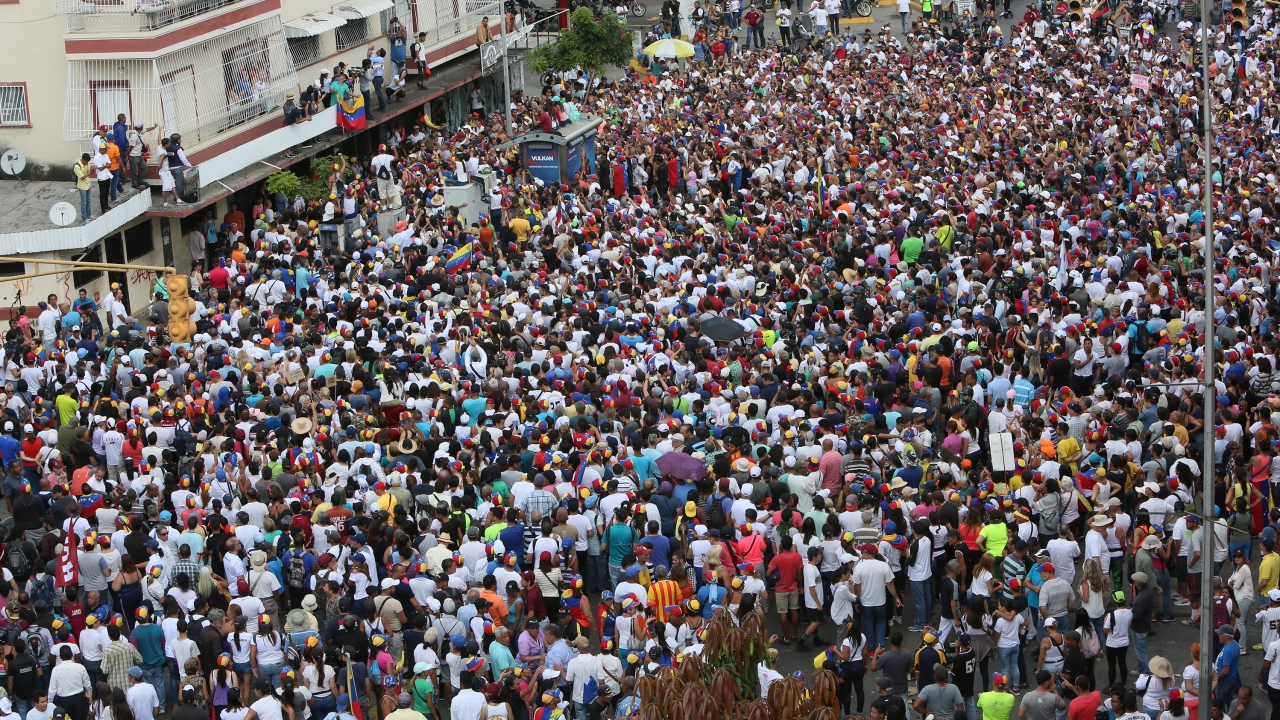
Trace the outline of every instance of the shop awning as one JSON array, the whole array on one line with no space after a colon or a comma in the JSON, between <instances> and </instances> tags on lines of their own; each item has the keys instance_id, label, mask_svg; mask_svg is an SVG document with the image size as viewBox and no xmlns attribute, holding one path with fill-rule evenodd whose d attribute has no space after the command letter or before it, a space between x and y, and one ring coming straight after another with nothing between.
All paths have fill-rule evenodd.
<instances>
[{"instance_id":1,"label":"shop awning","mask_svg":"<svg viewBox=\"0 0 1280 720\"><path fill-rule=\"evenodd\" d=\"M284 23L284 31L287 38L300 38L317 36L346 24L347 20L331 13L312 13Z\"/></svg>"},{"instance_id":2,"label":"shop awning","mask_svg":"<svg viewBox=\"0 0 1280 720\"><path fill-rule=\"evenodd\" d=\"M394 8L394 0L351 0L342 4L333 6L333 14L348 20L357 20L373 16L384 10Z\"/></svg>"}]
</instances>

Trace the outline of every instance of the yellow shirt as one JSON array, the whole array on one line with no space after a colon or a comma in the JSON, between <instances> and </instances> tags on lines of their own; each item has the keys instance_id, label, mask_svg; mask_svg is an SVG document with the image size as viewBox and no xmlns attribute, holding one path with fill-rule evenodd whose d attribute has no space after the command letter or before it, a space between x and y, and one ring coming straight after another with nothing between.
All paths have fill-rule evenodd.
<instances>
[{"instance_id":1,"label":"yellow shirt","mask_svg":"<svg viewBox=\"0 0 1280 720\"><path fill-rule=\"evenodd\" d=\"M516 235L519 242L524 242L529 236L531 232L531 226L528 220L518 217L511 220L509 225L513 233Z\"/></svg>"},{"instance_id":2,"label":"yellow shirt","mask_svg":"<svg viewBox=\"0 0 1280 720\"><path fill-rule=\"evenodd\" d=\"M91 189L96 173L92 163L78 162L73 166L73 171L77 179L77 188L80 190L87 190Z\"/></svg>"},{"instance_id":3,"label":"yellow shirt","mask_svg":"<svg viewBox=\"0 0 1280 720\"><path fill-rule=\"evenodd\" d=\"M76 415L79 406L76 400L68 395L61 394L56 397L55 406L58 411L61 425L66 425L72 417Z\"/></svg>"},{"instance_id":4,"label":"yellow shirt","mask_svg":"<svg viewBox=\"0 0 1280 720\"><path fill-rule=\"evenodd\" d=\"M1058 442L1057 451L1057 456L1060 462L1065 462L1064 459L1070 457L1080 451L1080 444L1076 439L1070 436L1067 436ZM1076 474L1078 466L1077 462L1072 462L1067 464L1071 475Z\"/></svg>"},{"instance_id":5,"label":"yellow shirt","mask_svg":"<svg viewBox=\"0 0 1280 720\"><path fill-rule=\"evenodd\" d=\"M1007 529L1005 523L997 523L984 526L978 536L986 538L986 552L997 558L1001 558L1004 554L1008 541Z\"/></svg>"},{"instance_id":6,"label":"yellow shirt","mask_svg":"<svg viewBox=\"0 0 1280 720\"><path fill-rule=\"evenodd\" d=\"M1263 555L1259 569L1259 581L1265 578L1267 584L1263 587L1261 595L1265 595L1280 586L1280 553L1272 552Z\"/></svg>"}]
</instances>

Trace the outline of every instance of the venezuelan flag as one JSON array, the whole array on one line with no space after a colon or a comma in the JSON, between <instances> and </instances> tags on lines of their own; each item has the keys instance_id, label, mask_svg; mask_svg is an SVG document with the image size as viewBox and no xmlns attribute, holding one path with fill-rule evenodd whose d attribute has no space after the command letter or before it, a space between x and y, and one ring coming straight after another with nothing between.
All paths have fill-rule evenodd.
<instances>
[{"instance_id":1,"label":"venezuelan flag","mask_svg":"<svg viewBox=\"0 0 1280 720\"><path fill-rule=\"evenodd\" d=\"M352 93L350 101L344 98L338 98L338 110L336 122L339 128L352 131L365 129L367 125L364 100L362 95Z\"/></svg>"},{"instance_id":2,"label":"venezuelan flag","mask_svg":"<svg viewBox=\"0 0 1280 720\"><path fill-rule=\"evenodd\" d=\"M452 274L458 271L467 269L471 263L473 255L473 243L468 242L457 250L446 262L445 266L447 273Z\"/></svg>"}]
</instances>

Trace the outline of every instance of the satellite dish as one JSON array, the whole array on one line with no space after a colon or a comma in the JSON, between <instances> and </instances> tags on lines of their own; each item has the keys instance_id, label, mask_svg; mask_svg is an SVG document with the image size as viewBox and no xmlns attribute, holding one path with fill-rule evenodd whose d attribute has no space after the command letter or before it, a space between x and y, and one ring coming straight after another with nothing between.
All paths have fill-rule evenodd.
<instances>
[{"instance_id":1,"label":"satellite dish","mask_svg":"<svg viewBox=\"0 0 1280 720\"><path fill-rule=\"evenodd\" d=\"M16 176L20 174L25 167L26 163L25 155L20 151L16 149L10 149L0 156L0 170L7 174Z\"/></svg>"},{"instance_id":2,"label":"satellite dish","mask_svg":"<svg viewBox=\"0 0 1280 720\"><path fill-rule=\"evenodd\" d=\"M53 205L49 212L49 217L54 224L61 227L65 227L75 222L77 215L77 210L75 206L68 202L63 201ZM7 153L4 158L0 158L0 164L9 159Z\"/></svg>"}]
</instances>

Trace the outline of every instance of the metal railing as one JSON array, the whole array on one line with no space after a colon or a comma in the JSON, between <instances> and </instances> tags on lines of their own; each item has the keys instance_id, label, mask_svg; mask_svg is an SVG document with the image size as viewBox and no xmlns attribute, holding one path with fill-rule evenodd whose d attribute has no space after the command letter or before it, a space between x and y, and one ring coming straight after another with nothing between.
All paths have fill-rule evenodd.
<instances>
[{"instance_id":1,"label":"metal railing","mask_svg":"<svg viewBox=\"0 0 1280 720\"><path fill-rule=\"evenodd\" d=\"M295 66L278 15L150 60L68 60L67 95L62 136L69 141L85 141L98 125L114 123L117 115L124 112L128 120L163 125L165 134L182 133L185 147L190 148L280 108L286 92L296 87Z\"/></svg>"},{"instance_id":2,"label":"metal railing","mask_svg":"<svg viewBox=\"0 0 1280 720\"><path fill-rule=\"evenodd\" d=\"M487 16L495 24L501 17L501 4L495 0L418 0L414 4L419 30L426 32L425 44L430 47L450 42L463 35L474 34L482 19Z\"/></svg>"},{"instance_id":3,"label":"metal railing","mask_svg":"<svg viewBox=\"0 0 1280 720\"><path fill-rule=\"evenodd\" d=\"M252 2L256 0L116 0L53 0L55 13L66 15L68 32L91 31L130 31L147 32L157 30L189 18L208 13L238 2Z\"/></svg>"}]
</instances>

